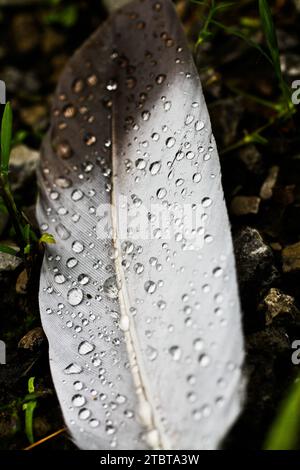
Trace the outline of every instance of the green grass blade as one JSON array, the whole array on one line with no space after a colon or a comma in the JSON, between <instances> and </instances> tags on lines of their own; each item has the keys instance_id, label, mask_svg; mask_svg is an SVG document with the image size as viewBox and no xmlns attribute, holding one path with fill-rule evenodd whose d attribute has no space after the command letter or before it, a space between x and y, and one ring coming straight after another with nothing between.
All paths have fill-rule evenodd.
<instances>
[{"instance_id":1,"label":"green grass blade","mask_svg":"<svg viewBox=\"0 0 300 470\"><path fill-rule=\"evenodd\" d=\"M30 444L33 444L34 442L33 423L34 411L37 405L37 403L36 399L34 395L35 390L34 383L34 377L30 377L28 381L28 390L29 394L27 397L29 401L23 404L23 409L25 412L25 432Z\"/></svg>"},{"instance_id":2,"label":"green grass blade","mask_svg":"<svg viewBox=\"0 0 300 470\"><path fill-rule=\"evenodd\" d=\"M261 22L264 33L275 71L286 105L287 112L292 111L293 107L291 100L291 91L285 82L282 74L280 60L280 56L277 37L271 10L269 6L268 0L259 0L259 10Z\"/></svg>"},{"instance_id":3,"label":"green grass blade","mask_svg":"<svg viewBox=\"0 0 300 470\"><path fill-rule=\"evenodd\" d=\"M273 61L272 60L264 50L254 41L237 28L232 27L228 27L225 25L215 20L210 21L218 27L222 29L226 32L231 35L233 35L241 39L247 43L250 46L256 49L273 65Z\"/></svg>"},{"instance_id":4,"label":"green grass blade","mask_svg":"<svg viewBox=\"0 0 300 470\"><path fill-rule=\"evenodd\" d=\"M215 11L223 10L229 8L230 8L236 4L233 2L221 2L221 3L215 6Z\"/></svg>"},{"instance_id":5,"label":"green grass blade","mask_svg":"<svg viewBox=\"0 0 300 470\"><path fill-rule=\"evenodd\" d=\"M264 447L265 450L295 450L299 441L300 431L300 382L298 379L293 386L289 394L283 402L280 408L279 413L272 426L267 437Z\"/></svg>"},{"instance_id":6,"label":"green grass blade","mask_svg":"<svg viewBox=\"0 0 300 470\"><path fill-rule=\"evenodd\" d=\"M0 247L0 252L12 255L13 256L19 257L18 256L18 251L8 246L4 245L1 244Z\"/></svg>"},{"instance_id":7,"label":"green grass blade","mask_svg":"<svg viewBox=\"0 0 300 470\"><path fill-rule=\"evenodd\" d=\"M25 239L28 244L30 243L30 230L31 228L29 224L26 224L24 228L23 227L23 231L24 237Z\"/></svg>"},{"instance_id":8,"label":"green grass blade","mask_svg":"<svg viewBox=\"0 0 300 470\"><path fill-rule=\"evenodd\" d=\"M274 64L275 68L280 70L280 62L278 44L275 28L270 7L269 8L268 0L259 0L259 10L262 26L265 36L270 53Z\"/></svg>"},{"instance_id":9,"label":"green grass blade","mask_svg":"<svg viewBox=\"0 0 300 470\"><path fill-rule=\"evenodd\" d=\"M11 106L9 102L7 102L4 111L2 119L1 132L1 167L2 171L7 172L8 170L9 159L11 146L12 134L12 111Z\"/></svg>"}]
</instances>

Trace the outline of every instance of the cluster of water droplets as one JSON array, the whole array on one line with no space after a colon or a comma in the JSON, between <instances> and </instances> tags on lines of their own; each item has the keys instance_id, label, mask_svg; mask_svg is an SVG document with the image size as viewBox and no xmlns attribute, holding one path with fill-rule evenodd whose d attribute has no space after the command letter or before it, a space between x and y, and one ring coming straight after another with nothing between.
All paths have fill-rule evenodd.
<instances>
[{"instance_id":1,"label":"cluster of water droplets","mask_svg":"<svg viewBox=\"0 0 300 470\"><path fill-rule=\"evenodd\" d=\"M140 7L138 13L127 13L129 24L126 40L130 52L138 33L147 42L154 23L158 31L143 52L144 68L134 56L129 58L122 48L122 34L112 47L103 46L104 58L100 65L87 53L73 67L55 101L50 156L48 160L46 148L42 171L48 203L42 206L41 231L54 233L58 245L49 248L46 263L48 273L43 288L47 301L45 312L75 347L73 360L64 365L62 382L72 386L72 395L68 404L72 423L82 431L100 427L113 447L118 447L118 434L134 429L135 442L140 441L140 428L129 424L137 414L149 432L141 437L153 448L161 445L159 433L152 415L148 413L148 395L138 383L144 379L138 361L144 362L143 369L153 381L150 385L152 402L167 434L172 435L174 426L168 416L168 407L172 401L170 384L176 388L176 400L184 404L178 413L184 415L187 408L190 418L195 422L207 420L223 406L228 385L240 367L230 361L224 365L220 359L219 330L225 330L220 336L222 341L227 334L228 320L226 312L237 307L224 287L230 278L227 263L228 252L223 253L214 218L216 207L222 203L216 147L196 74L184 48L168 30L161 18L164 8L162 2L154 2L151 8L151 19L149 28ZM125 207L129 216L127 236L113 244L114 229L110 213L100 205L111 203L113 190L127 196ZM150 229L148 238L139 238L135 215L145 206ZM215 381L214 393L203 401L201 386L211 375ZM158 204L168 216L167 224L162 223L160 215L153 207ZM101 40L100 34L87 46L98 48ZM143 407L138 407L136 397L131 395L134 388L137 396L144 398ZM98 72L106 61L109 72ZM138 378L133 384L128 378L132 374ZM108 236L104 239L99 236L99 228ZM157 389L158 374L162 390ZM117 177L114 188L113 176Z\"/></svg>"}]
</instances>

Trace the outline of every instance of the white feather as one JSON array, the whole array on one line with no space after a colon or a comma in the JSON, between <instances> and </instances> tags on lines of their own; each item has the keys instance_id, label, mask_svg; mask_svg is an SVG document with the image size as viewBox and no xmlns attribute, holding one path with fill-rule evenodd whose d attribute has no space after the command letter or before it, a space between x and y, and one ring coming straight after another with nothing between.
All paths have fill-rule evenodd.
<instances>
[{"instance_id":1,"label":"white feather","mask_svg":"<svg viewBox=\"0 0 300 470\"><path fill-rule=\"evenodd\" d=\"M58 243L47 248L41 276L40 306L43 324L49 340L52 374L67 425L78 446L85 449L137 449L145 447L164 449L200 449L217 447L240 411L242 390L241 368L244 356L239 303L230 229L221 185L220 164L200 81L175 11L170 1L141 0L126 6L111 17L74 56L63 75L54 101L52 125L43 147L42 165L39 177L41 192L37 213L42 229L55 234ZM157 210L162 211L166 227L159 223ZM124 233L127 218L129 233Z\"/></svg>"}]
</instances>

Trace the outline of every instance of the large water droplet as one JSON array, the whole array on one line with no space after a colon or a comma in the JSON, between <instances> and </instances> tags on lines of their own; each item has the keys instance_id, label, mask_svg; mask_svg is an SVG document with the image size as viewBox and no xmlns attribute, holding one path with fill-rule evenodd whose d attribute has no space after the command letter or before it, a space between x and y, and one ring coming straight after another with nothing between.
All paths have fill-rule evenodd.
<instances>
[{"instance_id":1,"label":"large water droplet","mask_svg":"<svg viewBox=\"0 0 300 470\"><path fill-rule=\"evenodd\" d=\"M56 274L54 277L54 281L58 284L63 284L66 280L65 276L62 274Z\"/></svg>"},{"instance_id":2,"label":"large water droplet","mask_svg":"<svg viewBox=\"0 0 300 470\"><path fill-rule=\"evenodd\" d=\"M223 272L223 269L220 267L216 267L213 271L214 278L215 276L216 278L221 276Z\"/></svg>"},{"instance_id":3,"label":"large water droplet","mask_svg":"<svg viewBox=\"0 0 300 470\"><path fill-rule=\"evenodd\" d=\"M158 356L158 352L157 349L156 349L151 346L147 346L146 350L146 354L147 356L150 361L154 361L157 357Z\"/></svg>"},{"instance_id":4,"label":"large water droplet","mask_svg":"<svg viewBox=\"0 0 300 470\"><path fill-rule=\"evenodd\" d=\"M212 202L212 200L208 197L204 197L206 198L203 198L201 202L202 202L202 206L206 208L210 206L211 206Z\"/></svg>"},{"instance_id":5,"label":"large water droplet","mask_svg":"<svg viewBox=\"0 0 300 470\"><path fill-rule=\"evenodd\" d=\"M82 390L83 388L83 383L80 381L75 381L73 385L75 390L78 391Z\"/></svg>"},{"instance_id":6,"label":"large water droplet","mask_svg":"<svg viewBox=\"0 0 300 470\"><path fill-rule=\"evenodd\" d=\"M72 397L72 402L73 406L78 407L79 407L83 406L86 402L86 401L85 397L79 394L77 394Z\"/></svg>"},{"instance_id":7,"label":"large water droplet","mask_svg":"<svg viewBox=\"0 0 300 470\"><path fill-rule=\"evenodd\" d=\"M89 283L90 279L88 275L84 274L80 274L78 277L78 281L81 285L85 285Z\"/></svg>"},{"instance_id":8,"label":"large water droplet","mask_svg":"<svg viewBox=\"0 0 300 470\"><path fill-rule=\"evenodd\" d=\"M146 168L147 164L147 162L143 159L139 158L141 159L137 159L135 163L137 169L142 170Z\"/></svg>"},{"instance_id":9,"label":"large water droplet","mask_svg":"<svg viewBox=\"0 0 300 470\"><path fill-rule=\"evenodd\" d=\"M153 162L150 166L150 172L153 176L154 175L158 174L161 168L161 162L159 161L155 161L157 162Z\"/></svg>"},{"instance_id":10,"label":"large water droplet","mask_svg":"<svg viewBox=\"0 0 300 470\"><path fill-rule=\"evenodd\" d=\"M84 194L82 194L84 193L80 190L77 189L73 191L71 196L72 200L76 202L82 199Z\"/></svg>"},{"instance_id":11,"label":"large water droplet","mask_svg":"<svg viewBox=\"0 0 300 470\"><path fill-rule=\"evenodd\" d=\"M136 263L134 267L135 272L138 274L142 274L144 270L144 265L141 263Z\"/></svg>"},{"instance_id":12,"label":"large water droplet","mask_svg":"<svg viewBox=\"0 0 300 470\"><path fill-rule=\"evenodd\" d=\"M156 78L156 83L160 85L163 84L164 80L165 82L166 77L167 76L163 74L159 74Z\"/></svg>"},{"instance_id":13,"label":"large water droplet","mask_svg":"<svg viewBox=\"0 0 300 470\"><path fill-rule=\"evenodd\" d=\"M167 304L166 303L164 300L160 300L157 302L157 306L160 308L158 309L165 310Z\"/></svg>"},{"instance_id":14,"label":"large water droplet","mask_svg":"<svg viewBox=\"0 0 300 470\"><path fill-rule=\"evenodd\" d=\"M165 111L169 111L171 109L172 105L171 101L166 101L164 104L164 109Z\"/></svg>"},{"instance_id":15,"label":"large water droplet","mask_svg":"<svg viewBox=\"0 0 300 470\"><path fill-rule=\"evenodd\" d=\"M63 177L58 177L55 181L56 185L63 189L69 188L72 184L72 181L70 179Z\"/></svg>"},{"instance_id":16,"label":"large water droplet","mask_svg":"<svg viewBox=\"0 0 300 470\"><path fill-rule=\"evenodd\" d=\"M100 424L100 422L96 419L92 418L94 419L92 419L89 421L89 425L93 428L95 428L99 426Z\"/></svg>"},{"instance_id":17,"label":"large water droplet","mask_svg":"<svg viewBox=\"0 0 300 470\"><path fill-rule=\"evenodd\" d=\"M150 280L146 281L144 285L145 291L149 294L153 294L156 290L157 286L156 286L155 282L154 282Z\"/></svg>"},{"instance_id":18,"label":"large water droplet","mask_svg":"<svg viewBox=\"0 0 300 470\"><path fill-rule=\"evenodd\" d=\"M189 114L189 115L186 116L185 123L186 125L190 125L193 121L194 120L194 116Z\"/></svg>"},{"instance_id":19,"label":"large water droplet","mask_svg":"<svg viewBox=\"0 0 300 470\"><path fill-rule=\"evenodd\" d=\"M105 280L105 281L103 285L103 290L107 297L111 299L118 299L119 289L120 291L119 286L117 281L116 276L112 276Z\"/></svg>"},{"instance_id":20,"label":"large water droplet","mask_svg":"<svg viewBox=\"0 0 300 470\"><path fill-rule=\"evenodd\" d=\"M77 260L74 258L69 258L66 263L67 267L69 268L73 268L78 264L78 260Z\"/></svg>"},{"instance_id":21,"label":"large water droplet","mask_svg":"<svg viewBox=\"0 0 300 470\"><path fill-rule=\"evenodd\" d=\"M174 137L169 137L166 141L166 145L168 148L172 148L175 145L176 141Z\"/></svg>"},{"instance_id":22,"label":"large water droplet","mask_svg":"<svg viewBox=\"0 0 300 470\"><path fill-rule=\"evenodd\" d=\"M195 183L199 183L201 181L202 177L200 173L195 173L193 176L193 182Z\"/></svg>"},{"instance_id":23,"label":"large water droplet","mask_svg":"<svg viewBox=\"0 0 300 470\"><path fill-rule=\"evenodd\" d=\"M201 121L197 121L195 124L195 130L197 131L201 131L204 127L205 126L203 122Z\"/></svg>"},{"instance_id":24,"label":"large water droplet","mask_svg":"<svg viewBox=\"0 0 300 470\"><path fill-rule=\"evenodd\" d=\"M82 371L83 370L82 367L74 363L69 364L64 370L64 373L68 375L76 374L80 374Z\"/></svg>"},{"instance_id":25,"label":"large water droplet","mask_svg":"<svg viewBox=\"0 0 300 470\"><path fill-rule=\"evenodd\" d=\"M194 340L193 345L193 346L196 351L200 351L203 350L204 346L204 343L202 339L198 338Z\"/></svg>"},{"instance_id":26,"label":"large water droplet","mask_svg":"<svg viewBox=\"0 0 300 470\"><path fill-rule=\"evenodd\" d=\"M107 90L110 91L116 91L118 87L117 81L113 79L112 79L110 80L109 80L106 86Z\"/></svg>"},{"instance_id":27,"label":"large water droplet","mask_svg":"<svg viewBox=\"0 0 300 470\"><path fill-rule=\"evenodd\" d=\"M71 147L68 142L62 142L57 145L56 150L58 156L63 159L69 159L73 154L72 148Z\"/></svg>"},{"instance_id":28,"label":"large water droplet","mask_svg":"<svg viewBox=\"0 0 300 470\"><path fill-rule=\"evenodd\" d=\"M84 249L84 244L79 241L74 241L72 245L72 250L76 253L81 253Z\"/></svg>"},{"instance_id":29,"label":"large water droplet","mask_svg":"<svg viewBox=\"0 0 300 470\"><path fill-rule=\"evenodd\" d=\"M144 121L148 121L151 115L149 111L143 111L142 114L142 118Z\"/></svg>"},{"instance_id":30,"label":"large water droplet","mask_svg":"<svg viewBox=\"0 0 300 470\"><path fill-rule=\"evenodd\" d=\"M82 341L79 345L78 350L79 354L84 355L86 355L90 353L95 349L95 345L92 344L87 341Z\"/></svg>"},{"instance_id":31,"label":"large water droplet","mask_svg":"<svg viewBox=\"0 0 300 470\"><path fill-rule=\"evenodd\" d=\"M159 188L156 194L158 199L162 199L166 196L167 192L168 191L164 188Z\"/></svg>"},{"instance_id":32,"label":"large water droplet","mask_svg":"<svg viewBox=\"0 0 300 470\"><path fill-rule=\"evenodd\" d=\"M111 424L107 424L105 428L105 430L108 435L112 435L115 434L116 430L116 428Z\"/></svg>"},{"instance_id":33,"label":"large water droplet","mask_svg":"<svg viewBox=\"0 0 300 470\"><path fill-rule=\"evenodd\" d=\"M169 348L169 352L171 356L174 361L179 361L181 357L181 350L179 346L173 346Z\"/></svg>"},{"instance_id":34,"label":"large water droplet","mask_svg":"<svg viewBox=\"0 0 300 470\"><path fill-rule=\"evenodd\" d=\"M116 402L119 404L124 404L127 400L127 399L124 395L118 394L116 397Z\"/></svg>"},{"instance_id":35,"label":"large water droplet","mask_svg":"<svg viewBox=\"0 0 300 470\"><path fill-rule=\"evenodd\" d=\"M78 416L80 420L87 420L91 415L91 411L89 409L85 408L84 408L79 411Z\"/></svg>"},{"instance_id":36,"label":"large water droplet","mask_svg":"<svg viewBox=\"0 0 300 470\"><path fill-rule=\"evenodd\" d=\"M55 228L55 230L57 234L61 240L67 240L71 235L71 234L66 228L63 224L58 224Z\"/></svg>"},{"instance_id":37,"label":"large water droplet","mask_svg":"<svg viewBox=\"0 0 300 470\"><path fill-rule=\"evenodd\" d=\"M210 360L209 356L205 354L201 354L199 357L199 362L202 367L208 367L211 361Z\"/></svg>"},{"instance_id":38,"label":"large water droplet","mask_svg":"<svg viewBox=\"0 0 300 470\"><path fill-rule=\"evenodd\" d=\"M81 289L77 288L73 288L68 291L67 298L70 305L75 306L79 305L82 302L83 298L83 292Z\"/></svg>"}]
</instances>

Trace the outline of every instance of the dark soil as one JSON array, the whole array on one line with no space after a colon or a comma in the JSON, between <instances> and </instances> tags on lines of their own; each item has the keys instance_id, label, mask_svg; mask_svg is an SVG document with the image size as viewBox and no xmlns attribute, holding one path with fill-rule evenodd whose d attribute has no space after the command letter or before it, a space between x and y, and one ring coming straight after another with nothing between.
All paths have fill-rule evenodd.
<instances>
[{"instance_id":1,"label":"dark soil","mask_svg":"<svg viewBox=\"0 0 300 470\"><path fill-rule=\"evenodd\" d=\"M279 94L278 83L273 69L258 51L250 47L241 40L219 30L199 48L196 59L210 112L215 136L219 146L225 195L230 213L235 245L241 295L247 354L245 368L248 379L248 391L244 412L226 439L225 448L262 449L267 432L278 411L278 406L299 371L291 360L293 340L300 339L300 297L299 266L287 259L285 248L300 241L300 155L299 112L287 120L276 119L262 135L268 140L265 144L255 143L226 152L228 148L243 138L245 132L251 132L263 126L275 115L273 110L245 96L246 92L276 104ZM62 6L55 6L50 0L39 5L0 8L0 79L6 82L9 99L13 104L15 134L28 147L39 149L41 139L47 128L51 98L61 70L72 53L105 18L106 14L99 0L64 1ZM27 385L29 377L35 377L38 407L35 412L34 433L36 441L64 427L49 370L46 340L40 330L23 341L23 346L32 340L27 349L18 347L19 341L30 331L40 326L38 306L38 263L24 294L16 292L17 280L24 267L0 272L1 324L0 338L7 344L7 365L0 365L0 449L21 449L28 446L24 422L23 402L28 392ZM300 19L292 0L272 2L283 61L288 64L285 75L287 84L300 77ZM256 1L242 1L219 17L229 26L241 27L242 18L258 18ZM192 44L201 26L201 9L188 2L178 1L178 8ZM28 214L32 214L36 195L35 179L31 174L16 192L16 199ZM65 432L64 433L42 445L44 449L69 449L74 447ZM12 235L9 224L2 222L0 226L0 240L10 240ZM258 26L248 29L252 38L263 45L263 36ZM74 24L67 25L64 10L67 6L73 8ZM268 176L277 173L268 192L261 190ZM277 289L277 298L270 302L270 289ZM300 246L291 251L300 257ZM0 221L6 217L0 214Z\"/></svg>"}]
</instances>

